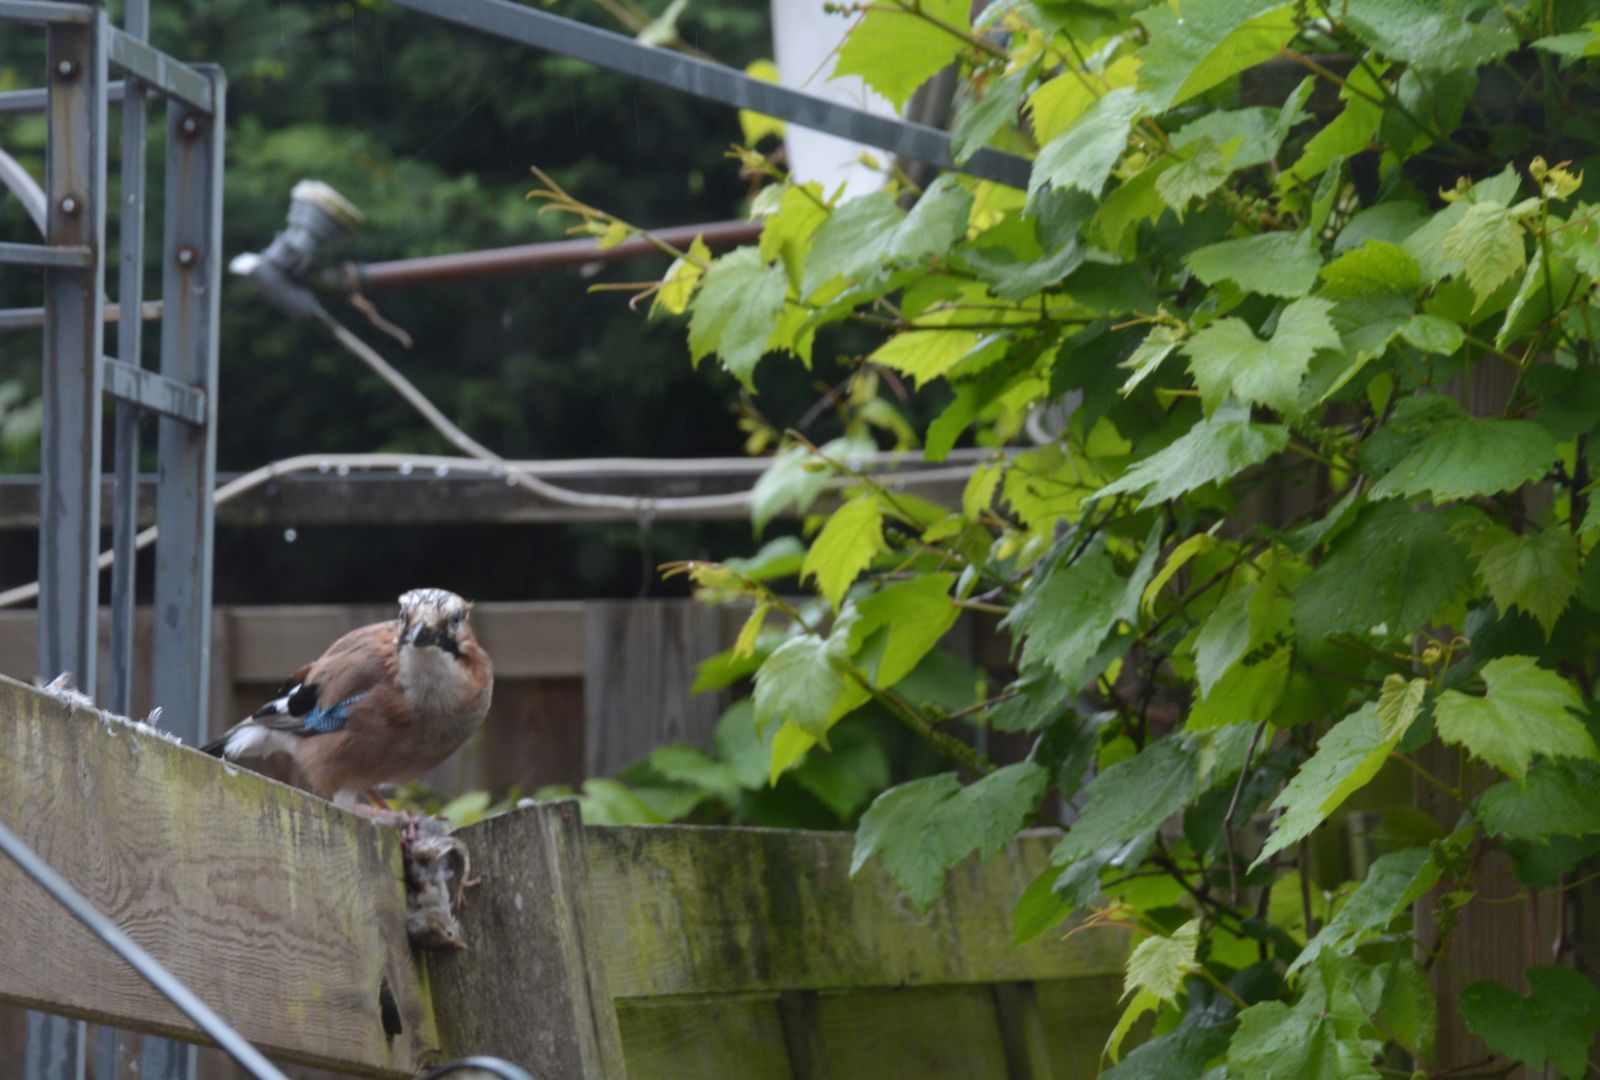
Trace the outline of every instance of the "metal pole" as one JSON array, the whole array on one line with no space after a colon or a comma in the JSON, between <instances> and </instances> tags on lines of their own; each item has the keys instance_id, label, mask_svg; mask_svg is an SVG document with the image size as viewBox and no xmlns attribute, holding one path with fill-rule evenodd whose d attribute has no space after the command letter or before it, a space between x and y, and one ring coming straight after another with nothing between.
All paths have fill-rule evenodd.
<instances>
[{"instance_id":1,"label":"metal pole","mask_svg":"<svg viewBox=\"0 0 1600 1080\"><path fill-rule=\"evenodd\" d=\"M507 275L531 270L614 261L662 254L654 245L642 238L633 238L602 250L595 239L577 239L362 264L351 264L347 276L334 271L326 275L328 285L348 287L350 275L360 288L374 290L429 283ZM686 249L698 235L713 252L758 240L762 222L736 220L650 230L654 236L677 248Z\"/></svg>"},{"instance_id":2,"label":"metal pole","mask_svg":"<svg viewBox=\"0 0 1600 1080\"><path fill-rule=\"evenodd\" d=\"M107 32L104 9L87 5L82 22L50 24L47 34L49 124L46 155L47 243L87 249L87 265L77 268L58 266L46 270L43 380L44 422L41 444L43 513L40 535L39 669L49 677L70 670L78 686L91 696L95 690L101 451L104 241L105 237ZM29 1080L81 1080L84 1073L84 1023L38 1013L28 1014L24 1072Z\"/></svg>"},{"instance_id":3,"label":"metal pole","mask_svg":"<svg viewBox=\"0 0 1600 1080\"><path fill-rule=\"evenodd\" d=\"M153 702L163 708L163 725L193 745L203 740L207 725L213 525L212 490L214 486L220 277L225 77L218 68L203 68L212 84L215 112L209 115L181 102L168 102L163 260L162 374L205 391L205 421L201 426L163 415L159 421L159 471L156 514L161 537L156 550L154 608L156 623L152 678Z\"/></svg>"}]
</instances>

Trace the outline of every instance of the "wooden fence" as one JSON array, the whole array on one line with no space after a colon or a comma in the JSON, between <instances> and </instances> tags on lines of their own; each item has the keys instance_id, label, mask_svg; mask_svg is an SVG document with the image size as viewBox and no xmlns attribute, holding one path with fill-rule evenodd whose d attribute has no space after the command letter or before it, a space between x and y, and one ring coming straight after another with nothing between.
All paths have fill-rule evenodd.
<instances>
[{"instance_id":1,"label":"wooden fence","mask_svg":"<svg viewBox=\"0 0 1600 1080\"><path fill-rule=\"evenodd\" d=\"M574 801L543 803L462 831L484 883L470 894L463 915L468 951L419 957L406 946L399 848L395 832L297 791L0 678L0 819L250 1039L280 1059L358 1075L401 1078L439 1057L497 1052L546 1080L577 1078L1040 1078L1090 1076L1116 1012L1125 939L1109 929L1012 946L1009 911L1024 885L1046 865L1050 837L1029 835L993 861L962 863L929 913L912 910L875 864L849 879L850 836L731 828L582 826ZM184 1039L195 1036L187 1022L3 859L0 863L0 1001Z\"/></svg>"}]
</instances>

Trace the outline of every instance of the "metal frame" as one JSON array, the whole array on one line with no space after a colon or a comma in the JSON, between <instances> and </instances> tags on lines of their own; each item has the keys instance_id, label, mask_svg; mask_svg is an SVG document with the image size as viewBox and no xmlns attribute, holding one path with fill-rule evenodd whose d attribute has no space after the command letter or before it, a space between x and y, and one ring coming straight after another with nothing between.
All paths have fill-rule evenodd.
<instances>
[{"instance_id":1,"label":"metal frame","mask_svg":"<svg viewBox=\"0 0 1600 1080\"><path fill-rule=\"evenodd\" d=\"M216 68L186 65L146 45L149 0L127 0L125 29L114 28L98 3L0 0L0 22L43 25L47 36L47 86L0 95L0 113L43 108L48 114L42 244L0 244L0 263L40 268L44 276L44 410L41 464L39 671L51 675L68 671L85 694L96 695L102 420L105 394L115 399L112 608L109 676L99 700L120 714L128 711L132 678L140 417L156 415L161 477L154 502L164 533L156 552L155 595L159 618L152 685L167 727L192 744L202 737L208 686L214 474L224 79ZM117 322L117 357L105 355L107 174L108 101L122 98L122 191L118 308L144 315L146 104L148 95L167 98L166 183L162 254L161 371L143 367L140 318ZM87 1052L82 1022L29 1013L24 1071L29 1080L79 1080ZM194 1074L194 1047L148 1037L142 1044L141 1077L180 1080ZM117 1032L107 1031L96 1049L99 1076L114 1077L119 1053ZM26 187L26 175L13 168L0 177L8 188ZM14 324L34 321L33 311L0 312L0 320ZM124 72L125 83L111 84L110 70Z\"/></svg>"}]
</instances>

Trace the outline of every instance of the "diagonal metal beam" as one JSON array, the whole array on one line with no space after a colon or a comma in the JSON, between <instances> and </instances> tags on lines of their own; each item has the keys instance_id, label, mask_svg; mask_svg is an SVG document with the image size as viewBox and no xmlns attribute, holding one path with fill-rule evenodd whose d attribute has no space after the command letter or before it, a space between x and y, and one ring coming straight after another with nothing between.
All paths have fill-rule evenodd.
<instances>
[{"instance_id":1,"label":"diagonal metal beam","mask_svg":"<svg viewBox=\"0 0 1600 1080\"><path fill-rule=\"evenodd\" d=\"M145 85L166 96L190 105L207 113L212 112L214 103L211 85L201 73L123 31L111 28L109 43L109 60L112 66L129 75L138 77Z\"/></svg>"},{"instance_id":2,"label":"diagonal metal beam","mask_svg":"<svg viewBox=\"0 0 1600 1080\"><path fill-rule=\"evenodd\" d=\"M1031 166L1027 159L985 148L959 166L952 161L950 135L938 129L878 115L782 86L757 80L729 67L668 50L642 45L631 38L504 0L395 0L395 4L503 39L580 59L595 65L738 108L748 109L944 168L951 168L1018 188L1026 188Z\"/></svg>"},{"instance_id":3,"label":"diagonal metal beam","mask_svg":"<svg viewBox=\"0 0 1600 1080\"><path fill-rule=\"evenodd\" d=\"M143 409L197 426L204 426L208 415L206 393L201 389L116 358L106 357L103 362L104 391L120 400L134 404Z\"/></svg>"}]
</instances>

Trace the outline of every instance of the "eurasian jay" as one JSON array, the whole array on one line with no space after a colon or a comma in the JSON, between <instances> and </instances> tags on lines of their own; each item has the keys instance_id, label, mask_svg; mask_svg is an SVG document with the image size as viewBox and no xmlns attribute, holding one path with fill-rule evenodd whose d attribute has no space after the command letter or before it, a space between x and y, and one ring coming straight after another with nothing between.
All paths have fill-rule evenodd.
<instances>
[{"instance_id":1,"label":"eurasian jay","mask_svg":"<svg viewBox=\"0 0 1600 1080\"><path fill-rule=\"evenodd\" d=\"M429 588L409 591L400 597L398 618L352 630L333 643L316 661L299 669L282 684L274 698L204 748L206 752L229 760L264 757L282 751L292 756L316 794L348 807L362 791L382 807L376 786L415 778L446 758L479 727L489 708L493 685L492 665L467 622L472 605L449 591Z\"/></svg>"}]
</instances>

